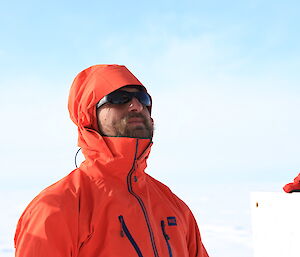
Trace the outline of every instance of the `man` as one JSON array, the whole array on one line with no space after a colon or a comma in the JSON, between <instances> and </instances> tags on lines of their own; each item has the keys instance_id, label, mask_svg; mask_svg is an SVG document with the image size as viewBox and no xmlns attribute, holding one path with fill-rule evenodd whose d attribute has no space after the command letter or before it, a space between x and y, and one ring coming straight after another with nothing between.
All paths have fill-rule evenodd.
<instances>
[{"instance_id":1,"label":"man","mask_svg":"<svg viewBox=\"0 0 300 257\"><path fill-rule=\"evenodd\" d=\"M95 65L78 74L73 83L70 93L68 106L71 118L78 127L78 143L85 157L85 161L76 169L63 179L41 192L29 205L19 220L15 237L16 257L131 257L136 256L153 257L208 257L206 251L202 243L197 225L193 216L188 207L165 186L145 173L146 163L152 143L153 123L151 116L152 99L143 85L125 66L113 65Z\"/></svg>"}]
</instances>

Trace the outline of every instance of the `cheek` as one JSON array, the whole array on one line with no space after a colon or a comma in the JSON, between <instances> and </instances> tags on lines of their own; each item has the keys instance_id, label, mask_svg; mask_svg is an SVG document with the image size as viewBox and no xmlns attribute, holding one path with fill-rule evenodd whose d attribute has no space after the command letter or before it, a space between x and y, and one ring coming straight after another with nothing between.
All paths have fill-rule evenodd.
<instances>
[{"instance_id":1,"label":"cheek","mask_svg":"<svg viewBox=\"0 0 300 257\"><path fill-rule=\"evenodd\" d=\"M153 128L154 122L153 124L153 120L150 115L144 115L146 122L148 125L148 126L152 126Z\"/></svg>"},{"instance_id":2,"label":"cheek","mask_svg":"<svg viewBox=\"0 0 300 257\"><path fill-rule=\"evenodd\" d=\"M148 110L145 110L144 115L145 118L151 123L153 123L153 119L152 119L150 114Z\"/></svg>"},{"instance_id":3,"label":"cheek","mask_svg":"<svg viewBox=\"0 0 300 257\"><path fill-rule=\"evenodd\" d=\"M120 113L115 110L116 109L110 108L106 108L105 110L104 108L102 112L100 112L99 120L100 119L102 126L109 127L114 125L121 117Z\"/></svg>"},{"instance_id":4,"label":"cheek","mask_svg":"<svg viewBox=\"0 0 300 257\"><path fill-rule=\"evenodd\" d=\"M99 111L97 116L98 118L98 123L101 124L102 127L107 127L107 125L108 125L110 121L109 122L110 117L109 113L109 109L105 108Z\"/></svg>"}]
</instances>

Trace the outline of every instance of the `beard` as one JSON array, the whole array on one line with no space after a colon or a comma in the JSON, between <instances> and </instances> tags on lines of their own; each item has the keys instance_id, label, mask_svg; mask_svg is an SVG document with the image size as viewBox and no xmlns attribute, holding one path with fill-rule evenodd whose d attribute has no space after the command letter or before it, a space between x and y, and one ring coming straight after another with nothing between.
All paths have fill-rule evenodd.
<instances>
[{"instance_id":1,"label":"beard","mask_svg":"<svg viewBox=\"0 0 300 257\"><path fill-rule=\"evenodd\" d=\"M98 120L99 131L101 135L106 136L128 137L135 138L144 138L151 139L153 136L154 127L151 119L146 118L143 114L139 113L129 113L118 121L114 121L111 125L109 125L111 133L106 133L104 132L105 130L102 123ZM142 120L142 124L138 125L136 125L130 124L129 119L131 118L138 118Z\"/></svg>"},{"instance_id":2,"label":"beard","mask_svg":"<svg viewBox=\"0 0 300 257\"><path fill-rule=\"evenodd\" d=\"M153 130L154 130L152 121L148 119L143 115L140 113L129 113L124 117L113 125L114 129L115 127L116 136L122 137L143 138L152 138L153 136ZM131 118L138 118L142 119L142 125L136 125L134 126L129 124L129 119Z\"/></svg>"}]
</instances>

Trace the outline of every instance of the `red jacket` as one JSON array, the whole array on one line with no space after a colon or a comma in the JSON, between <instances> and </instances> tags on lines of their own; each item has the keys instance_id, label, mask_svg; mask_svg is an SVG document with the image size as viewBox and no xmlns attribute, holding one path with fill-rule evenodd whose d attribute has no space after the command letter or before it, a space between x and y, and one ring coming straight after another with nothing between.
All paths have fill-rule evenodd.
<instances>
[{"instance_id":1,"label":"red jacket","mask_svg":"<svg viewBox=\"0 0 300 257\"><path fill-rule=\"evenodd\" d=\"M291 183L286 184L283 188L283 190L287 193L300 192L300 172L297 177L295 177L294 181Z\"/></svg>"},{"instance_id":2,"label":"red jacket","mask_svg":"<svg viewBox=\"0 0 300 257\"><path fill-rule=\"evenodd\" d=\"M209 257L202 243L197 225L189 208L164 185L145 173L146 163L152 143L150 139L142 139L123 137L103 137L97 132L96 103L105 95L125 85L142 85L124 66L110 65L97 65L82 71L75 79L72 86L69 99L69 110L72 119L78 127L79 136L78 142L86 159L81 165L67 176L43 191L31 202L22 215L18 224L15 236L16 257L131 257L135 256L154 257Z\"/></svg>"}]
</instances>

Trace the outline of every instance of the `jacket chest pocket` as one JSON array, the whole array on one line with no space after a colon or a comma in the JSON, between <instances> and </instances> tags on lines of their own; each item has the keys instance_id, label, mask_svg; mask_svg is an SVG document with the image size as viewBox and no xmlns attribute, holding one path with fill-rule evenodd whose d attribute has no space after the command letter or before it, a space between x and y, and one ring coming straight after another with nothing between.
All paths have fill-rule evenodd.
<instances>
[{"instance_id":1,"label":"jacket chest pocket","mask_svg":"<svg viewBox=\"0 0 300 257\"><path fill-rule=\"evenodd\" d=\"M170 237L170 233L168 233L168 227L171 226L176 226L176 218L174 217L167 217L167 223L165 220L161 220L160 223L160 232L164 242L161 246L161 247L165 248L168 255L164 255L164 257L173 257L174 252L173 254L172 243L172 238ZM146 255L143 255L141 249L138 245L136 240L135 240L126 224L124 217L121 214L118 218L121 225L121 235L122 237L126 236L129 241L131 245L134 249L138 257L142 257Z\"/></svg>"},{"instance_id":2,"label":"jacket chest pocket","mask_svg":"<svg viewBox=\"0 0 300 257\"><path fill-rule=\"evenodd\" d=\"M165 240L165 246L167 247L169 255L167 256L172 257L173 257L174 251L174 243L176 240L174 237L172 241L172 236L170 235L171 230L173 230L173 237L174 235L174 230L172 229L178 230L174 227L177 227L177 224L176 217L167 217L166 222L165 220L161 220L160 222L161 232ZM173 243L173 248L172 246Z\"/></svg>"},{"instance_id":3,"label":"jacket chest pocket","mask_svg":"<svg viewBox=\"0 0 300 257\"><path fill-rule=\"evenodd\" d=\"M143 257L142 253L139 247L134 239L131 234L127 226L126 225L125 221L122 215L121 215L118 217L121 224L122 229L122 233L125 233L126 236L135 250L137 254L139 257Z\"/></svg>"},{"instance_id":4,"label":"jacket chest pocket","mask_svg":"<svg viewBox=\"0 0 300 257\"><path fill-rule=\"evenodd\" d=\"M161 231L163 236L165 240L167 249L168 249L169 257L173 257L172 248L172 242L170 237L168 233L167 232L166 228L166 224L164 220L161 220ZM174 217L168 217L167 219L169 227L170 226L176 226L176 218Z\"/></svg>"}]
</instances>

